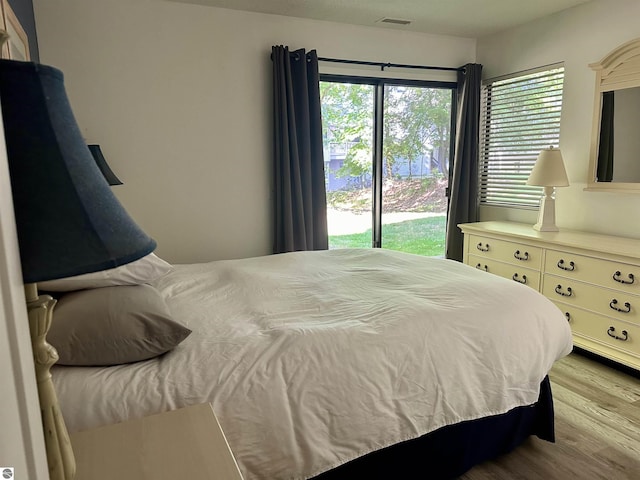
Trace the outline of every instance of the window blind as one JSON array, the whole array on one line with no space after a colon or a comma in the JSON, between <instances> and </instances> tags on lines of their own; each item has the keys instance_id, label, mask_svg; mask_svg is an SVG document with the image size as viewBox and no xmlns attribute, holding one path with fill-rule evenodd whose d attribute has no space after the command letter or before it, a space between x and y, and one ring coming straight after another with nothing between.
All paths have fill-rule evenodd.
<instances>
[{"instance_id":1,"label":"window blind","mask_svg":"<svg viewBox=\"0 0 640 480\"><path fill-rule=\"evenodd\" d=\"M543 187L527 186L526 182L540 151L551 146L558 147L559 139L564 73L564 67L559 64L550 67L522 72L514 76L504 77L486 81L482 90L481 130L479 172L479 186L480 204L487 204L529 207L538 207Z\"/></svg>"}]
</instances>

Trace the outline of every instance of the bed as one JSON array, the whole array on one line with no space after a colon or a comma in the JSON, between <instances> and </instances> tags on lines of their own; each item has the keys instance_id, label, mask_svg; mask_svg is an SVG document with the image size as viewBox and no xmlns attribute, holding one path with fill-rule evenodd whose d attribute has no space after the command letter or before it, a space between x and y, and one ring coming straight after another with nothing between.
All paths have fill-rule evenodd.
<instances>
[{"instance_id":1,"label":"bed","mask_svg":"<svg viewBox=\"0 0 640 480\"><path fill-rule=\"evenodd\" d=\"M301 252L189 265L174 265L170 272L151 282L175 320L192 332L167 353L143 361L111 366L55 366L52 372L67 427L72 432L204 402L212 404L245 479L415 478L415 472L425 472L421 478L454 478L481 461L509 451L532 434L553 442L553 404L547 375L553 363L572 351L571 333L563 314L547 299L530 288L453 261L379 249L348 249L313 252Z\"/></svg>"}]
</instances>

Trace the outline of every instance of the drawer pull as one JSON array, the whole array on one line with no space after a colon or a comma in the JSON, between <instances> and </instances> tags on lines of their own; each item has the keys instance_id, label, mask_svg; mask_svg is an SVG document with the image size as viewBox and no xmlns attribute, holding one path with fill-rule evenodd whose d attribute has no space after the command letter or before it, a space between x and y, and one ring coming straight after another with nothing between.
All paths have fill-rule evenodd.
<instances>
[{"instance_id":1,"label":"drawer pull","mask_svg":"<svg viewBox=\"0 0 640 480\"><path fill-rule=\"evenodd\" d=\"M562 291L562 285L558 284L555 288L555 292L558 294L562 296L568 297L572 296L573 293L571 287L567 287L566 292L566 293Z\"/></svg>"},{"instance_id":2,"label":"drawer pull","mask_svg":"<svg viewBox=\"0 0 640 480\"><path fill-rule=\"evenodd\" d=\"M619 278L622 275L620 271L616 271L613 276L612 278L616 281L623 284L633 284L635 280L634 276L632 273L628 274L629 281Z\"/></svg>"},{"instance_id":3,"label":"drawer pull","mask_svg":"<svg viewBox=\"0 0 640 480\"><path fill-rule=\"evenodd\" d=\"M484 270L486 272L488 272L488 267L485 263L484 268L479 262L476 266L477 269Z\"/></svg>"},{"instance_id":4,"label":"drawer pull","mask_svg":"<svg viewBox=\"0 0 640 480\"><path fill-rule=\"evenodd\" d=\"M524 252L524 255L521 255L519 250L516 250L514 253L514 257L519 260L524 261L525 261L529 260L529 256L528 252Z\"/></svg>"},{"instance_id":5,"label":"drawer pull","mask_svg":"<svg viewBox=\"0 0 640 480\"><path fill-rule=\"evenodd\" d=\"M630 313L631 309L631 306L629 302L625 302L624 305L625 309L620 308L616 306L618 303L617 299L613 299L610 303L609 305L612 309L622 313Z\"/></svg>"},{"instance_id":6,"label":"drawer pull","mask_svg":"<svg viewBox=\"0 0 640 480\"><path fill-rule=\"evenodd\" d=\"M522 275L521 280L520 278L518 274L519 273L514 273L514 275L512 277L513 280L517 282L522 284L526 284L527 283L527 279L526 275Z\"/></svg>"},{"instance_id":7,"label":"drawer pull","mask_svg":"<svg viewBox=\"0 0 640 480\"><path fill-rule=\"evenodd\" d=\"M575 265L573 261L570 261L567 267L565 264L563 259L560 259L557 264L557 267L563 270L568 271L572 271L575 269Z\"/></svg>"},{"instance_id":8,"label":"drawer pull","mask_svg":"<svg viewBox=\"0 0 640 480\"><path fill-rule=\"evenodd\" d=\"M608 335L613 338L617 340L626 341L628 340L628 332L625 330L622 331L622 337L615 334L615 328L612 326L610 326L607 332Z\"/></svg>"},{"instance_id":9,"label":"drawer pull","mask_svg":"<svg viewBox=\"0 0 640 480\"><path fill-rule=\"evenodd\" d=\"M489 244L486 244L486 246L483 246L483 244L481 242L477 244L476 248L480 251L484 252L488 252L490 247Z\"/></svg>"},{"instance_id":10,"label":"drawer pull","mask_svg":"<svg viewBox=\"0 0 640 480\"><path fill-rule=\"evenodd\" d=\"M570 312L565 312L565 316L568 322L571 322L571 316Z\"/></svg>"}]
</instances>

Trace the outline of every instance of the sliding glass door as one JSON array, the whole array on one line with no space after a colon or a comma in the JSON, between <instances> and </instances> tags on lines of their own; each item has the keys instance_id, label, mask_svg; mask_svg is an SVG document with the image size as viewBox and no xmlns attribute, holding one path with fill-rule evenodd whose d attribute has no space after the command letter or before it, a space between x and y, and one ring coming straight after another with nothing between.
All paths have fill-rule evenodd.
<instances>
[{"instance_id":1,"label":"sliding glass door","mask_svg":"<svg viewBox=\"0 0 640 480\"><path fill-rule=\"evenodd\" d=\"M375 86L363 84L322 81L320 86L323 122L323 139L325 170L325 183L327 192L327 210L330 248L363 247L371 247L372 239L371 235L373 207L372 202L373 170L373 147Z\"/></svg>"},{"instance_id":2,"label":"sliding glass door","mask_svg":"<svg viewBox=\"0 0 640 480\"><path fill-rule=\"evenodd\" d=\"M379 247L432 256L443 256L446 226L447 199L446 194L449 178L449 164L452 157L454 84L327 76L323 76L321 84L325 166L328 212L329 248Z\"/></svg>"}]
</instances>

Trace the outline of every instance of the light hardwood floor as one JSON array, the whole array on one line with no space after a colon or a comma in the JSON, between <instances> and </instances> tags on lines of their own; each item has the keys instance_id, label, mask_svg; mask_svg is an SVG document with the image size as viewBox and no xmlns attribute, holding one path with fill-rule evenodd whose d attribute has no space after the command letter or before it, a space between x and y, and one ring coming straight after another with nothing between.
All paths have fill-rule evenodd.
<instances>
[{"instance_id":1,"label":"light hardwood floor","mask_svg":"<svg viewBox=\"0 0 640 480\"><path fill-rule=\"evenodd\" d=\"M550 374L555 411L556 443L551 443L532 437L514 451L495 460L478 466L461 476L459 480L557 480L588 480L595 479L618 480L640 480L640 379L579 354L573 353L554 365Z\"/></svg>"}]
</instances>

